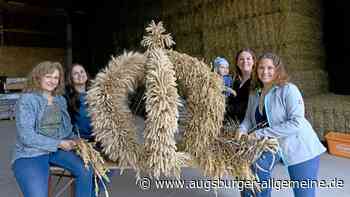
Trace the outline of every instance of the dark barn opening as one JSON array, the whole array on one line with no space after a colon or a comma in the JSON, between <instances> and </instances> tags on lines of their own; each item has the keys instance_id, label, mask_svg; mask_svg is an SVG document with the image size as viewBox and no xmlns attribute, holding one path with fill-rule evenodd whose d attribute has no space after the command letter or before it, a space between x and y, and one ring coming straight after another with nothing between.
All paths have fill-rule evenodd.
<instances>
[{"instance_id":1,"label":"dark barn opening","mask_svg":"<svg viewBox=\"0 0 350 197\"><path fill-rule=\"evenodd\" d=\"M339 0L331 1L323 0L324 14L324 39L326 55L326 65L329 75L330 90L335 93L340 94L350 94L350 87L348 79L349 74L347 71L348 63L346 60L346 56L348 55L350 46L350 39L348 35L350 35L350 30L349 25L346 25L346 20L349 14L346 11L346 5L345 1Z\"/></svg>"}]
</instances>

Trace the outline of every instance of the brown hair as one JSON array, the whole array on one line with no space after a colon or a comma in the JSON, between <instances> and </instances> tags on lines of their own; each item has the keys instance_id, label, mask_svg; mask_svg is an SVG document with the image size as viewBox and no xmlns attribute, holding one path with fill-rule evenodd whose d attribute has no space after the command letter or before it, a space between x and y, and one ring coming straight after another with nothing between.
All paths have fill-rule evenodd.
<instances>
[{"instance_id":1,"label":"brown hair","mask_svg":"<svg viewBox=\"0 0 350 197\"><path fill-rule=\"evenodd\" d=\"M253 67L253 71L256 66L256 56L254 50L253 50L249 48L244 48L242 49L236 53L235 62L236 62L235 66L236 72L237 72L239 77L243 76L242 75L242 73L240 69L241 68L239 68L237 63L240 55L242 52L246 52L251 54L252 57L254 62Z\"/></svg>"},{"instance_id":2,"label":"brown hair","mask_svg":"<svg viewBox=\"0 0 350 197\"><path fill-rule=\"evenodd\" d=\"M270 59L275 67L276 67L275 79L273 80L273 84L280 85L282 85L288 82L289 81L289 77L286 70L285 66L281 58L277 55L273 53L269 52L266 52L259 56L259 57L257 61L257 65L254 69L253 76L253 82L252 86L253 86L252 90L254 90L258 88L262 88L263 86L262 82L259 80L257 71L258 69L259 62L263 59Z\"/></svg>"},{"instance_id":3,"label":"brown hair","mask_svg":"<svg viewBox=\"0 0 350 197\"><path fill-rule=\"evenodd\" d=\"M38 92L42 91L41 84L42 77L46 75L46 74L50 74L57 70L59 71L59 82L57 86L52 93L52 95L56 96L57 95L62 95L64 92L64 73L62 65L58 62L45 61L36 65L33 69L29 74L27 78L27 82L26 87L24 90L26 92Z\"/></svg>"},{"instance_id":4,"label":"brown hair","mask_svg":"<svg viewBox=\"0 0 350 197\"><path fill-rule=\"evenodd\" d=\"M67 78L66 85L66 95L68 106L68 110L70 114L72 114L78 112L80 103L79 97L80 93L75 90L74 85L72 75L73 68L76 66L81 66L85 71L87 76L86 89L89 85L90 83L90 76L86 69L83 65L78 63L74 63L69 67L66 78Z\"/></svg>"}]
</instances>

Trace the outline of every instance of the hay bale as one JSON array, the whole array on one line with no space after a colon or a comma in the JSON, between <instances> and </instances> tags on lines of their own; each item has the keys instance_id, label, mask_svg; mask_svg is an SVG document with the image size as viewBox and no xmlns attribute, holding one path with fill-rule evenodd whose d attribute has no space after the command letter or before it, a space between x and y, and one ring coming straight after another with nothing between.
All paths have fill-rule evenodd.
<instances>
[{"instance_id":1,"label":"hay bale","mask_svg":"<svg viewBox=\"0 0 350 197\"><path fill-rule=\"evenodd\" d=\"M281 1L271 0L248 0L244 1L238 0L233 1L231 0L223 0L218 3L209 3L200 5L204 8L199 11L205 12L203 15L203 26L214 26L227 23L230 21L237 20L248 19L261 16L278 13L287 13L291 12L306 16L313 18L320 18L320 2L313 0L300 1L296 0L285 0Z\"/></svg>"},{"instance_id":2,"label":"hay bale","mask_svg":"<svg viewBox=\"0 0 350 197\"><path fill-rule=\"evenodd\" d=\"M246 19L237 20L227 24L219 25L215 27L203 29L203 40L205 40L204 47L204 56L211 58L215 57L218 54L223 54L229 57L233 55L233 51L237 51L242 48L249 47L253 48L258 52L270 50L280 54L288 65L295 67L295 69L301 69L324 68L324 49L321 42L320 24L313 19L293 13L289 14L274 13L272 14Z\"/></svg>"},{"instance_id":3,"label":"hay bale","mask_svg":"<svg viewBox=\"0 0 350 197\"><path fill-rule=\"evenodd\" d=\"M328 90L328 76L326 72L326 71L319 69L315 69L311 70L307 70L301 71L290 72L291 81L297 85L300 89L301 92L304 97L313 96L319 94L323 94L327 92Z\"/></svg>"},{"instance_id":4,"label":"hay bale","mask_svg":"<svg viewBox=\"0 0 350 197\"><path fill-rule=\"evenodd\" d=\"M202 37L203 37L201 32L193 32L189 34L178 34L173 36L176 38L176 49L185 53L191 54L193 56L202 56L203 52L203 47L202 49L203 43L202 45L203 42Z\"/></svg>"},{"instance_id":5,"label":"hay bale","mask_svg":"<svg viewBox=\"0 0 350 197\"><path fill-rule=\"evenodd\" d=\"M307 116L318 135L321 140L324 140L324 136L330 131L335 131L349 133L350 129L350 96L343 95L327 94L321 94L305 98L305 109Z\"/></svg>"},{"instance_id":6,"label":"hay bale","mask_svg":"<svg viewBox=\"0 0 350 197\"><path fill-rule=\"evenodd\" d=\"M17 77L22 77L26 76L32 69L35 65L43 61L48 60L53 61L57 61L64 64L65 56L65 49L59 48L54 48L32 47L28 47L6 46L0 46L0 76Z\"/></svg>"},{"instance_id":7,"label":"hay bale","mask_svg":"<svg viewBox=\"0 0 350 197\"><path fill-rule=\"evenodd\" d=\"M235 39L231 39L237 37L237 28L233 28L229 26L224 26L214 29L205 29L203 32L203 37L202 39L206 41L203 47L204 55L207 59L211 60L217 56L220 55L225 56L229 61L234 59L234 55L235 55L232 51L233 48L236 48L236 46L240 45L239 40Z\"/></svg>"},{"instance_id":8,"label":"hay bale","mask_svg":"<svg viewBox=\"0 0 350 197\"><path fill-rule=\"evenodd\" d=\"M316 18L320 18L321 16L321 1L317 0L294 0L294 3L291 4L291 11L294 12L295 12L301 15Z\"/></svg>"},{"instance_id":9,"label":"hay bale","mask_svg":"<svg viewBox=\"0 0 350 197\"><path fill-rule=\"evenodd\" d=\"M238 33L237 38L231 38L233 39L237 39L244 43L248 43L251 47L252 46L280 45L284 43L295 42L321 42L322 37L321 30L321 26L318 19L314 19L309 17L302 16L298 14L292 13L285 14L279 13L272 14L266 15L247 19L239 20L235 21L236 25L232 27L238 28L237 31Z\"/></svg>"}]
</instances>

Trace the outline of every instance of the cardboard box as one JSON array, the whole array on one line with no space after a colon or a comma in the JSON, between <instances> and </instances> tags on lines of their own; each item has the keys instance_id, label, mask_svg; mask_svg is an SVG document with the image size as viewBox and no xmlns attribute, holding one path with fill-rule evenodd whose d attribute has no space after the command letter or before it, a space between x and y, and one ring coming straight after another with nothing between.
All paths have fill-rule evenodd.
<instances>
[{"instance_id":1,"label":"cardboard box","mask_svg":"<svg viewBox=\"0 0 350 197\"><path fill-rule=\"evenodd\" d=\"M334 132L328 132L325 137L327 141L329 153L334 155L343 157L350 158L350 134L346 133Z\"/></svg>"}]
</instances>

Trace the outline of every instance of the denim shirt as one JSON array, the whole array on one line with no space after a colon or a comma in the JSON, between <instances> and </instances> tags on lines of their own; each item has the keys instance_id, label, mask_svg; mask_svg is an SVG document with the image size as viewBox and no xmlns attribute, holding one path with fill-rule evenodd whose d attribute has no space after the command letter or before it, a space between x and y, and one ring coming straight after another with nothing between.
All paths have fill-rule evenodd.
<instances>
[{"instance_id":1,"label":"denim shirt","mask_svg":"<svg viewBox=\"0 0 350 197\"><path fill-rule=\"evenodd\" d=\"M17 132L16 143L11 163L13 163L16 159L23 158L33 157L46 154L57 151L58 146L62 139L69 139L75 137L72 131L72 127L69 115L67 111L67 107L66 100L61 96L55 96L53 99L54 104L58 106L61 111L62 119L61 125L55 138L45 136L40 134L39 130L40 128L40 121L48 104L48 99L44 94L38 93L26 93L21 96L17 102L16 107L16 124Z\"/></svg>"},{"instance_id":2,"label":"denim shirt","mask_svg":"<svg viewBox=\"0 0 350 197\"><path fill-rule=\"evenodd\" d=\"M279 86L275 86L266 94L264 102L268 122L270 127L259 129L255 132L258 138L264 136L277 138L280 145L280 155L287 166L298 164L311 159L321 154L327 150L325 148L321 143L310 123L306 120L304 104L301 93L295 85L291 83ZM251 94L249 98L247 111L244 119L239 128L240 132L246 132L250 129L256 127L255 112L259 102L259 93Z\"/></svg>"}]
</instances>

